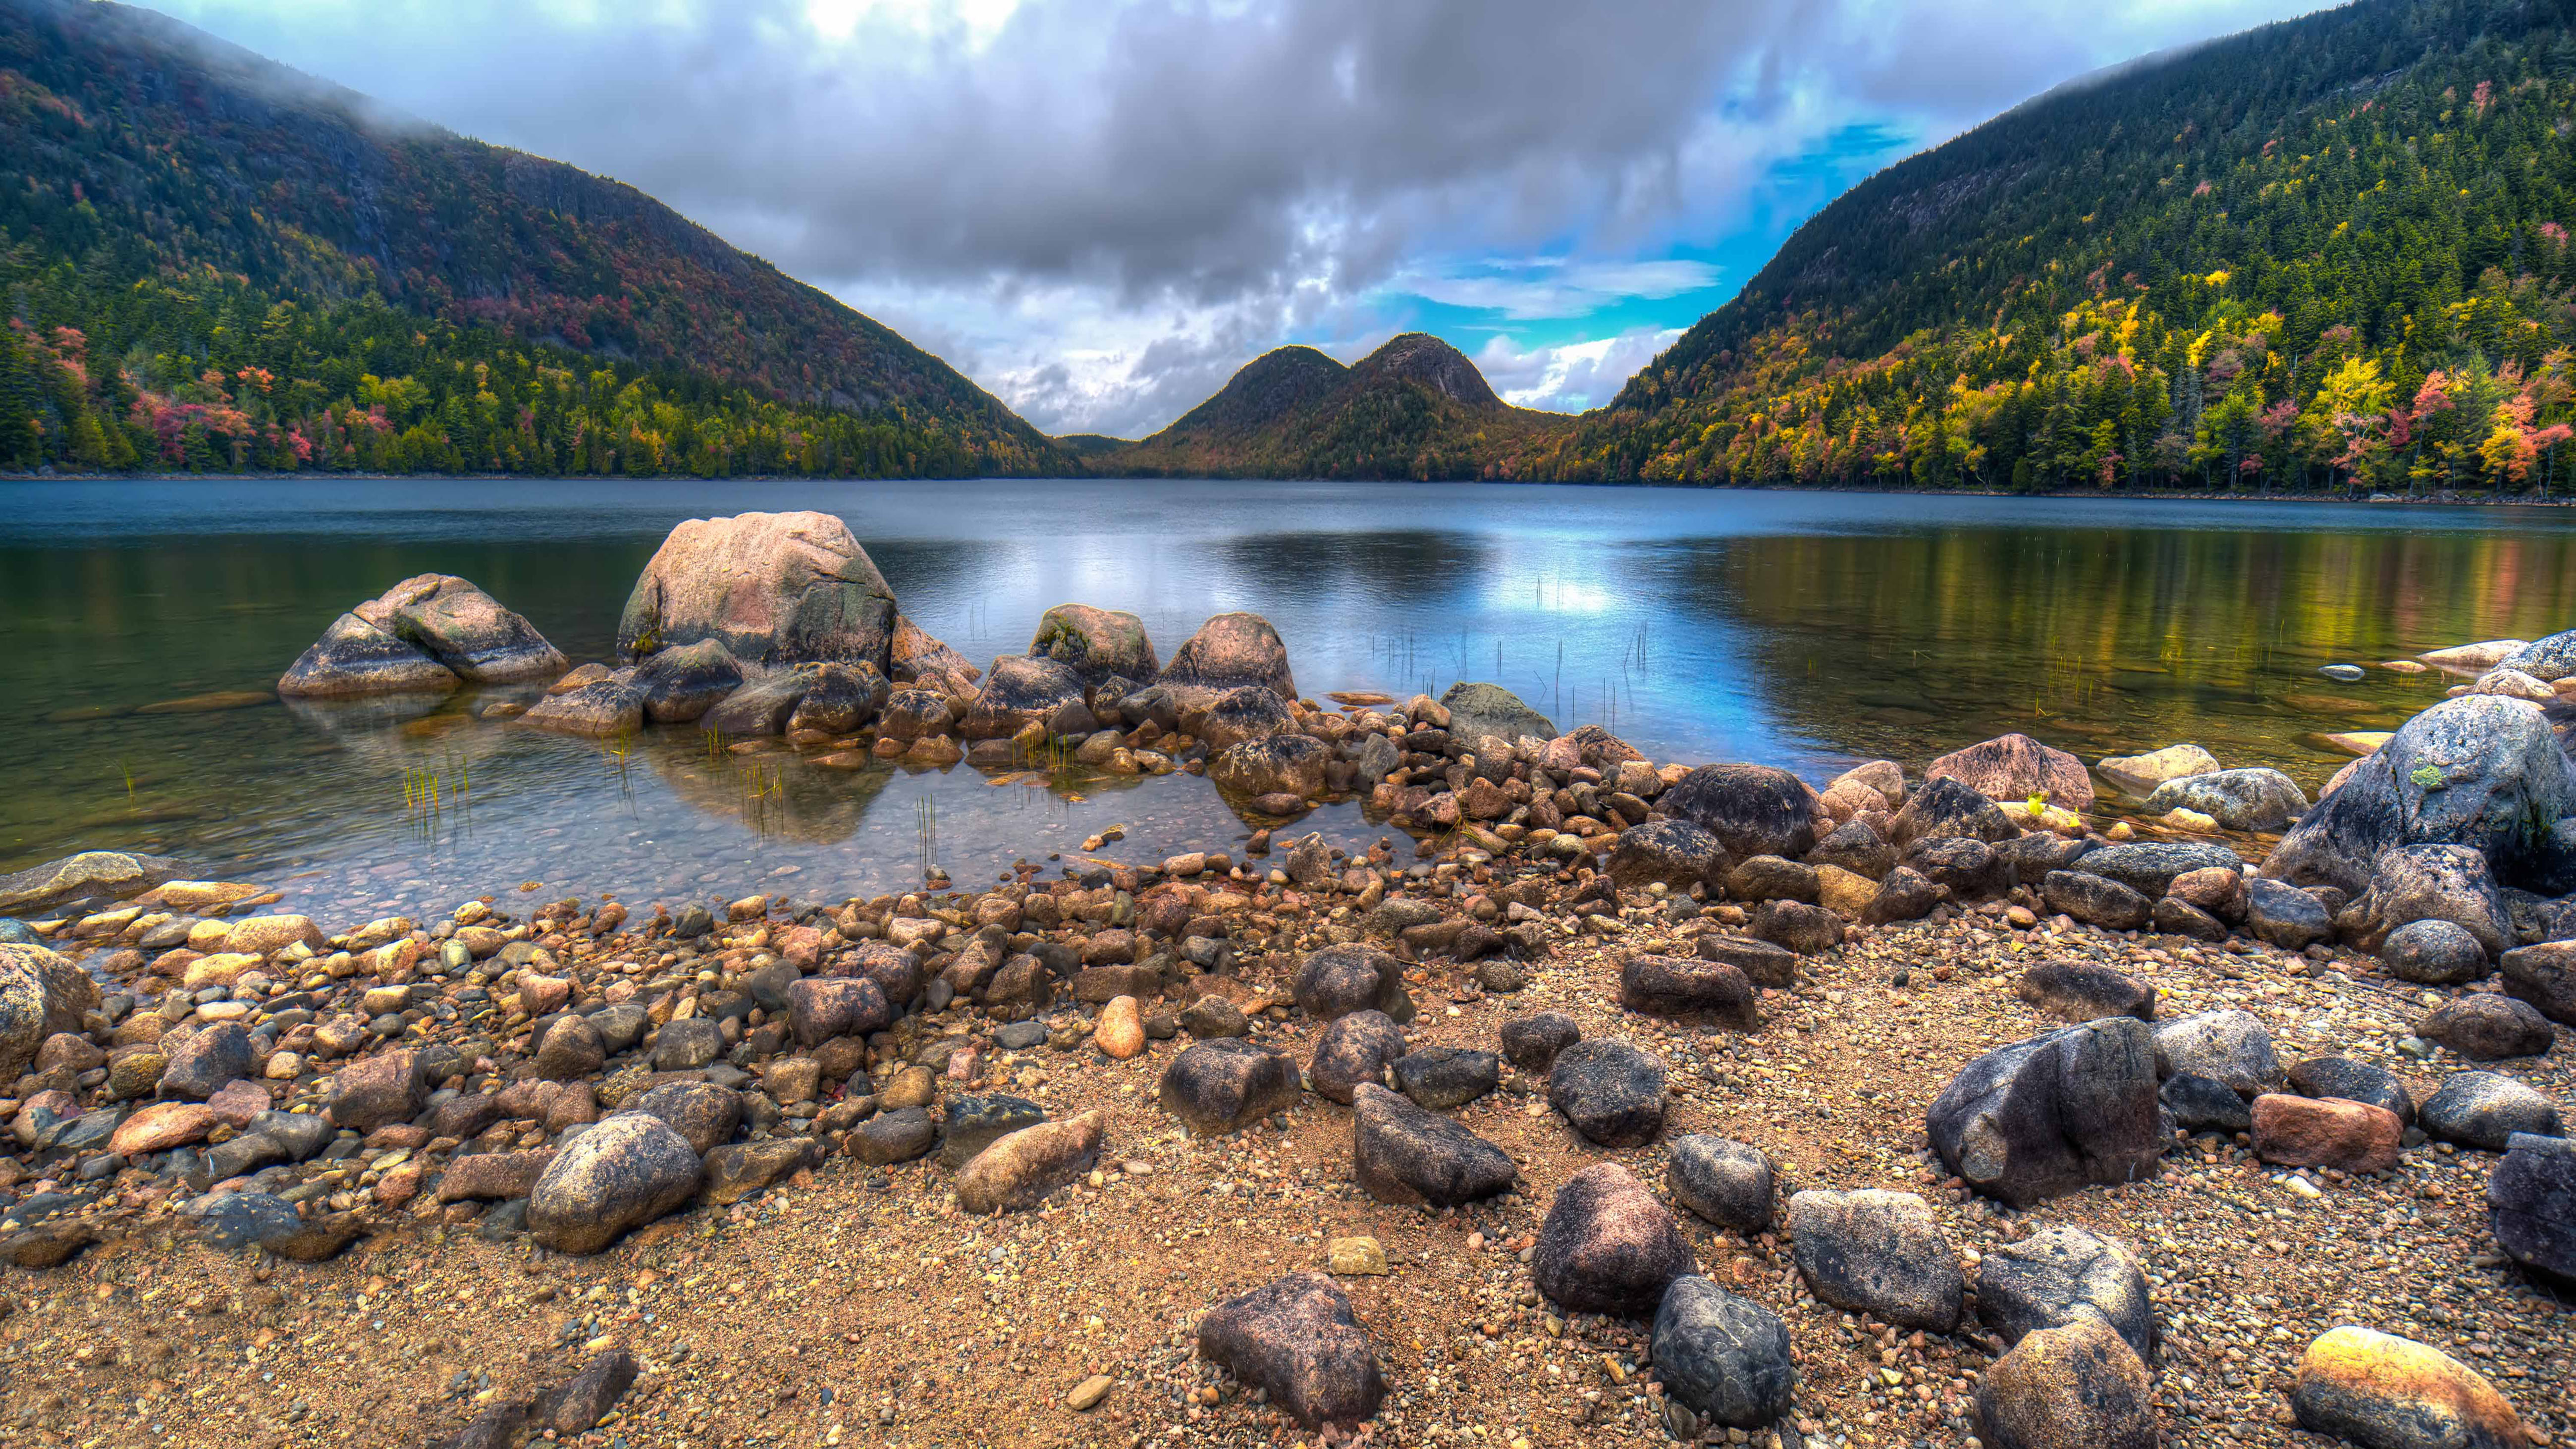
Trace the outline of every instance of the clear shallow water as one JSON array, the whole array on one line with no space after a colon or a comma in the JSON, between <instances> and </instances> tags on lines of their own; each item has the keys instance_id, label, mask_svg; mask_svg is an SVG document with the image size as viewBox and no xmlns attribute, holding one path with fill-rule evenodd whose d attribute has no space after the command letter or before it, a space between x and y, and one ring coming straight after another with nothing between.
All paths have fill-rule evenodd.
<instances>
[{"instance_id":1,"label":"clear shallow water","mask_svg":"<svg viewBox=\"0 0 2576 1449\"><path fill-rule=\"evenodd\" d=\"M294 878L300 905L418 910L534 880L550 893L663 898L764 888L829 896L915 886L931 860L967 884L1122 823L1130 837L1104 854L1141 861L1192 848L1236 849L1249 832L1200 780L1056 782L952 772L822 771L787 754L708 760L694 731L647 732L631 754L466 717L461 694L424 719L262 704L213 712L134 713L190 695L264 689L339 612L413 572L457 572L524 614L576 660L605 657L634 574L676 520L753 509L821 508L847 518L915 619L977 661L1022 650L1045 607L1073 600L1137 612L1166 656L1212 612L1249 608L1279 626L1302 690L1440 691L1458 677L1500 681L1557 722L1607 724L1658 759L1777 762L1818 780L1876 754L1916 764L1959 745L2017 728L2091 759L2191 739L2231 764L2275 764L2312 789L2344 760L2319 735L2401 723L2450 681L2375 670L2358 686L2324 681L2316 667L2576 625L2576 513L2560 510L2045 500L1557 487L1124 481L781 484L419 481L0 482L1 869L93 845L162 850L204 860L210 872ZM404 808L405 770L472 781L433 816ZM1385 833L1344 804L1300 824L1357 844Z\"/></svg>"}]
</instances>

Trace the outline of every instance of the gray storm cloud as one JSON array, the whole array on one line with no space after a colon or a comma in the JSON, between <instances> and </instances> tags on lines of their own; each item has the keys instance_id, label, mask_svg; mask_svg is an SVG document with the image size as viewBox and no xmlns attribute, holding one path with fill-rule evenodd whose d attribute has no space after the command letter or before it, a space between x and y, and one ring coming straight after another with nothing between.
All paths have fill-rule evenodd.
<instances>
[{"instance_id":1,"label":"gray storm cloud","mask_svg":"<svg viewBox=\"0 0 2576 1449\"><path fill-rule=\"evenodd\" d=\"M749 250L911 329L1045 427L1144 431L1167 420L1262 346L1292 333L1369 334L1360 298L1429 258L1547 249L1642 261L1724 225L1766 163L1854 113L1897 114L1937 137L2102 62L2295 9L2279 3L1946 6L1895 0L1639 0L1596 6L1521 0L1281 0L1269 4L1026 0L995 23L973 23L937 5L810 0L670 0L650 7L492 0L165 0L176 17L463 133L545 154L640 186Z\"/></svg>"}]
</instances>

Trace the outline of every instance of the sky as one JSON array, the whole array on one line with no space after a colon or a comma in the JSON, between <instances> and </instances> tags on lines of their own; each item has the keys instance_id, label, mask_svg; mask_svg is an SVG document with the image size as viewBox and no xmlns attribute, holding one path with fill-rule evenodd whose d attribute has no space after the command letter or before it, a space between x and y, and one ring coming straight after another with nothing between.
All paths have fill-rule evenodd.
<instances>
[{"instance_id":1,"label":"sky","mask_svg":"<svg viewBox=\"0 0 2576 1449\"><path fill-rule=\"evenodd\" d=\"M434 0L152 0L153 8L436 125L624 180L940 355L1045 431L1140 437L1166 425L1267 348L1301 342L1353 362L1399 331L1432 331L1470 355L1509 401L1568 412L1600 405L1690 324L1737 292L1797 224L1857 180L2040 92L2106 65L2319 8L2310 0L1630 0Z\"/></svg>"}]
</instances>

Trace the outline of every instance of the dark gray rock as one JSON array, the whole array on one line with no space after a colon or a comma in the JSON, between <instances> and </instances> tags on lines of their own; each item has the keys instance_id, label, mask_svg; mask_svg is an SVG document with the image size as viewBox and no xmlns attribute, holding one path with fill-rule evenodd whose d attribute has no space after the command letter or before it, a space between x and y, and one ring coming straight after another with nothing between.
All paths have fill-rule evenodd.
<instances>
[{"instance_id":1,"label":"dark gray rock","mask_svg":"<svg viewBox=\"0 0 2576 1449\"><path fill-rule=\"evenodd\" d=\"M940 1152L941 1164L953 1172L963 1167L996 1139L1047 1120L1045 1108L1034 1102L1005 1094L950 1096L943 1105Z\"/></svg>"},{"instance_id":2,"label":"dark gray rock","mask_svg":"<svg viewBox=\"0 0 2576 1449\"><path fill-rule=\"evenodd\" d=\"M1597 1163L1573 1175L1557 1192L1539 1231L1531 1262L1533 1285L1551 1301L1567 1311L1642 1317L1655 1311L1670 1283L1695 1269L1690 1247L1667 1210L1626 1168L1614 1163Z\"/></svg>"},{"instance_id":3,"label":"dark gray rock","mask_svg":"<svg viewBox=\"0 0 2576 1449\"><path fill-rule=\"evenodd\" d=\"M1927 916L1953 893L1950 887L1937 884L1909 867L1901 866L1889 872L1876 893L1863 908L1860 921L1866 925L1883 925L1919 920Z\"/></svg>"},{"instance_id":4,"label":"dark gray rock","mask_svg":"<svg viewBox=\"0 0 2576 1449\"><path fill-rule=\"evenodd\" d=\"M2512 670L2527 674L2548 683L2556 683L2576 676L2576 630L2567 630L2533 641L2503 658L2494 667L2499 670Z\"/></svg>"},{"instance_id":5,"label":"dark gray rock","mask_svg":"<svg viewBox=\"0 0 2576 1449\"><path fill-rule=\"evenodd\" d=\"M2248 1097L2270 1090L2282 1078L2268 1029L2248 1011L2231 1009L2202 1013L2161 1023L2154 1028L2156 1068L2161 1077L2187 1073L2210 1078Z\"/></svg>"},{"instance_id":6,"label":"dark gray rock","mask_svg":"<svg viewBox=\"0 0 2576 1449\"><path fill-rule=\"evenodd\" d=\"M2247 928L2255 937L2285 950L2298 951L2314 943L2333 939L2333 921L2324 904L2311 892L2273 879L2257 877L2249 881Z\"/></svg>"},{"instance_id":7,"label":"dark gray rock","mask_svg":"<svg viewBox=\"0 0 2576 1449\"><path fill-rule=\"evenodd\" d=\"M617 1115L647 1115L663 1122L678 1132L694 1152L701 1155L732 1138L741 1120L741 1097L738 1092L712 1082L680 1081L658 1084L623 1103Z\"/></svg>"},{"instance_id":8,"label":"dark gray rock","mask_svg":"<svg viewBox=\"0 0 2576 1449\"><path fill-rule=\"evenodd\" d=\"M2061 1326L2086 1316L2097 1317L2118 1332L2142 1361L2152 1361L2157 1335L2153 1301L2140 1263L2124 1245L2071 1224L2048 1224L2026 1238L1989 1249L1982 1258L1977 1288L1978 1317L2009 1345L2033 1331Z\"/></svg>"},{"instance_id":9,"label":"dark gray rock","mask_svg":"<svg viewBox=\"0 0 2576 1449\"><path fill-rule=\"evenodd\" d=\"M2155 992L2149 985L2107 967L2076 961L2050 961L2030 967L2015 986L2017 995L2035 1008L2066 1021L2080 1022L2113 1016L2129 1016L2152 1022L2155 1012Z\"/></svg>"},{"instance_id":10,"label":"dark gray rock","mask_svg":"<svg viewBox=\"0 0 2576 1449\"><path fill-rule=\"evenodd\" d=\"M1865 822L1854 820L1837 827L1825 836L1806 856L1807 864L1819 867L1830 865L1876 880L1882 878L1897 862L1896 852Z\"/></svg>"},{"instance_id":11,"label":"dark gray rock","mask_svg":"<svg viewBox=\"0 0 2576 1449\"><path fill-rule=\"evenodd\" d=\"M1577 1042L1558 1053L1549 1074L1549 1101L1583 1137L1600 1146L1615 1148L1635 1147L1652 1140L1661 1131L1668 1087L1666 1068L1661 1059L1625 1040L1595 1039Z\"/></svg>"},{"instance_id":12,"label":"dark gray rock","mask_svg":"<svg viewBox=\"0 0 2576 1449\"><path fill-rule=\"evenodd\" d=\"M2450 1074L2418 1110L2418 1123L2430 1137L2493 1151L2503 1152L2515 1132L2548 1137L2563 1136L2562 1116L2556 1104L2524 1083L2493 1072L2472 1071Z\"/></svg>"},{"instance_id":13,"label":"dark gray rock","mask_svg":"<svg viewBox=\"0 0 2576 1449\"><path fill-rule=\"evenodd\" d=\"M1837 947L1842 943L1844 922L1832 909L1790 900L1771 900L1754 907L1747 929L1749 934L1800 955L1816 955Z\"/></svg>"},{"instance_id":14,"label":"dark gray rock","mask_svg":"<svg viewBox=\"0 0 2576 1449\"><path fill-rule=\"evenodd\" d=\"M1502 1024L1498 1034L1505 1056L1515 1067L1531 1072L1547 1072L1561 1052L1581 1039L1580 1027L1572 1017L1562 1012L1544 1011L1527 1016L1511 1018Z\"/></svg>"},{"instance_id":15,"label":"dark gray rock","mask_svg":"<svg viewBox=\"0 0 2576 1449\"><path fill-rule=\"evenodd\" d=\"M2426 984L2461 985L2484 978L2492 970L2486 949L2470 931L2451 920L2423 919L2406 923L2387 933L2379 948L2379 957L2388 974L2402 980Z\"/></svg>"},{"instance_id":16,"label":"dark gray rock","mask_svg":"<svg viewBox=\"0 0 2576 1449\"><path fill-rule=\"evenodd\" d=\"M1297 1004L1315 1018L1328 1021L1353 1012L1376 1009L1400 1023L1411 1018L1410 1001L1403 991L1402 963L1393 955L1361 945L1336 945L1309 953L1292 981L1292 992Z\"/></svg>"},{"instance_id":17,"label":"dark gray rock","mask_svg":"<svg viewBox=\"0 0 2576 1449\"><path fill-rule=\"evenodd\" d=\"M1768 854L1794 859L1803 856L1815 845L1819 800L1814 790L1788 771L1766 766L1732 764L1700 766L1664 792L1658 803L1668 816L1693 823L1712 833L1731 856L1738 858Z\"/></svg>"},{"instance_id":18,"label":"dark gray rock","mask_svg":"<svg viewBox=\"0 0 2576 1449\"><path fill-rule=\"evenodd\" d=\"M2163 896L2153 903L2150 925L2154 931L2209 943L2226 940L2230 933L2225 924L2201 909L2174 896Z\"/></svg>"},{"instance_id":19,"label":"dark gray rock","mask_svg":"<svg viewBox=\"0 0 2576 1449\"><path fill-rule=\"evenodd\" d=\"M865 1164L881 1166L911 1161L926 1155L938 1141L938 1126L927 1110L917 1106L881 1113L865 1121L849 1135L849 1151Z\"/></svg>"},{"instance_id":20,"label":"dark gray rock","mask_svg":"<svg viewBox=\"0 0 2576 1449\"><path fill-rule=\"evenodd\" d=\"M1305 1428L1350 1427L1373 1416L1384 1398L1385 1384L1374 1348L1343 1293L1322 1275L1300 1272L1218 1305L1201 1318L1197 1331L1198 1354L1229 1370L1243 1383L1266 1392L1270 1400Z\"/></svg>"},{"instance_id":21,"label":"dark gray rock","mask_svg":"<svg viewBox=\"0 0 2576 1449\"><path fill-rule=\"evenodd\" d=\"M810 685L789 716L785 726L790 732L817 731L836 735L849 734L874 721L890 696L891 684L875 665L865 661L825 663L817 666Z\"/></svg>"},{"instance_id":22,"label":"dark gray rock","mask_svg":"<svg viewBox=\"0 0 2576 1449\"><path fill-rule=\"evenodd\" d=\"M279 694L289 698L346 698L385 694L435 694L455 690L461 683L456 674L424 651L354 613L342 613L294 663L276 683Z\"/></svg>"},{"instance_id":23,"label":"dark gray rock","mask_svg":"<svg viewBox=\"0 0 2576 1449\"><path fill-rule=\"evenodd\" d=\"M649 654L635 666L629 685L640 698L644 716L658 723L686 723L700 720L708 711L742 686L745 676L742 666L718 639L706 639Z\"/></svg>"},{"instance_id":24,"label":"dark gray rock","mask_svg":"<svg viewBox=\"0 0 2576 1449\"><path fill-rule=\"evenodd\" d=\"M2137 930L2149 925L2152 913L2151 899L2124 884L2088 872L2056 871L2043 878L2040 894L2049 908L2075 920L2113 931Z\"/></svg>"},{"instance_id":25,"label":"dark gray rock","mask_svg":"<svg viewBox=\"0 0 2576 1449\"><path fill-rule=\"evenodd\" d=\"M1709 1279L1692 1274L1674 1279L1665 1292L1654 1319L1651 1349L1657 1372L1674 1396L1710 1421L1738 1429L1764 1429L1789 1411L1797 1378L1787 1326L1768 1309L1716 1286Z\"/></svg>"},{"instance_id":26,"label":"dark gray rock","mask_svg":"<svg viewBox=\"0 0 2576 1449\"><path fill-rule=\"evenodd\" d=\"M1416 1048L1393 1063L1392 1068L1398 1090L1416 1104L1430 1111L1444 1111L1463 1106L1496 1090L1500 1079L1500 1059L1496 1054L1474 1050L1433 1046Z\"/></svg>"},{"instance_id":27,"label":"dark gray rock","mask_svg":"<svg viewBox=\"0 0 2576 1449\"><path fill-rule=\"evenodd\" d=\"M2535 1276L2565 1291L2576 1288L2576 1139L2520 1134L2508 1138L2506 1153L2493 1172L2487 1192L2490 1229L2503 1252Z\"/></svg>"},{"instance_id":28,"label":"dark gray rock","mask_svg":"<svg viewBox=\"0 0 2576 1449\"><path fill-rule=\"evenodd\" d=\"M2463 844L2484 856L2498 882L2552 896L2576 891L2576 838L2551 826L2576 815L2576 773L2538 704L2499 696L2470 695L2437 703L2405 724L2283 838L2262 867L2264 875L2301 885L2330 884L2355 895L2364 890L2380 853L2396 845Z\"/></svg>"},{"instance_id":29,"label":"dark gray rock","mask_svg":"<svg viewBox=\"0 0 2576 1449\"><path fill-rule=\"evenodd\" d=\"M2576 940L2550 940L2506 952L2497 962L2505 992L2536 1007L2545 1017L2562 1024L2576 1026Z\"/></svg>"},{"instance_id":30,"label":"dark gray rock","mask_svg":"<svg viewBox=\"0 0 2576 1449\"><path fill-rule=\"evenodd\" d=\"M665 1023L654 1034L650 1061L657 1072L684 1072L704 1067L724 1054L725 1047L719 1023L708 1017L694 1017Z\"/></svg>"},{"instance_id":31,"label":"dark gray rock","mask_svg":"<svg viewBox=\"0 0 2576 1449\"><path fill-rule=\"evenodd\" d=\"M1904 852L1903 866L1960 897L1972 898L1984 895L1994 888L2000 873L2000 860L1995 847L1973 836L1957 835L1920 839Z\"/></svg>"},{"instance_id":32,"label":"dark gray rock","mask_svg":"<svg viewBox=\"0 0 2576 1449\"><path fill-rule=\"evenodd\" d=\"M1645 822L1622 831L1606 867L1613 882L1623 889L1641 889L1657 881L1681 892L1696 884L1715 890L1733 864L1733 858L1715 834L1686 820L1670 819Z\"/></svg>"},{"instance_id":33,"label":"dark gray rock","mask_svg":"<svg viewBox=\"0 0 2576 1449\"><path fill-rule=\"evenodd\" d=\"M1753 1031L1759 1026L1755 987L1741 969L1723 962L1633 952L1626 957L1621 968L1621 1004L1629 1010L1650 1015L1674 1017L1705 1015L1739 1031Z\"/></svg>"},{"instance_id":34,"label":"dark gray rock","mask_svg":"<svg viewBox=\"0 0 2576 1449\"><path fill-rule=\"evenodd\" d=\"M1946 1165L1975 1188L2019 1206L2094 1184L2130 1182L2154 1174L2163 1145L2159 1130L2155 1047L2148 1025L2125 1015L2066 1027L1986 1053L1963 1068L1928 1109L1926 1121L1932 1144Z\"/></svg>"},{"instance_id":35,"label":"dark gray rock","mask_svg":"<svg viewBox=\"0 0 2576 1449\"><path fill-rule=\"evenodd\" d=\"M1997 845L2020 838L2021 830L2006 816L1996 802L1960 780L1947 776L1928 780L1906 802L1894 818L1892 844L1905 851L1926 840L1945 837L1966 837Z\"/></svg>"},{"instance_id":36,"label":"dark gray rock","mask_svg":"<svg viewBox=\"0 0 2576 1449\"><path fill-rule=\"evenodd\" d=\"M2248 1101L2231 1088L2210 1078L2187 1072L2168 1077L2159 1088L2159 1100L2177 1128L2188 1131L2249 1132L2252 1127L2252 1112Z\"/></svg>"},{"instance_id":37,"label":"dark gray rock","mask_svg":"<svg viewBox=\"0 0 2576 1449\"><path fill-rule=\"evenodd\" d=\"M1768 941L1728 935L1704 934L1697 938L1696 954L1703 961L1723 963L1740 970L1754 986L1782 990L1791 988L1796 984L1798 956L1794 951Z\"/></svg>"},{"instance_id":38,"label":"dark gray rock","mask_svg":"<svg viewBox=\"0 0 2576 1449\"><path fill-rule=\"evenodd\" d=\"M2485 858L2474 848L2452 845L2416 845L2389 849L2374 862L2366 888L2335 920L2337 931L2354 948L2377 953L2389 933L2412 922L2436 920L2454 923L2468 931L2490 957L2518 943L2508 910Z\"/></svg>"},{"instance_id":39,"label":"dark gray rock","mask_svg":"<svg viewBox=\"0 0 2576 1449\"><path fill-rule=\"evenodd\" d=\"M2415 1125L2416 1105L2402 1081L2384 1068L2340 1056L2305 1059L2289 1068L2288 1077L2293 1087L2303 1095L2318 1098L2337 1098L2380 1107L2395 1115L2403 1126Z\"/></svg>"},{"instance_id":40,"label":"dark gray rock","mask_svg":"<svg viewBox=\"0 0 2576 1449\"><path fill-rule=\"evenodd\" d=\"M160 1093L166 1098L203 1101L211 1097L226 1084L248 1077L253 1069L253 1048L248 1032L236 1021L203 1027L167 1049L167 1064L160 1080Z\"/></svg>"},{"instance_id":41,"label":"dark gray rock","mask_svg":"<svg viewBox=\"0 0 2576 1449\"><path fill-rule=\"evenodd\" d=\"M1751 1235L1769 1231L1774 1219L1774 1174L1769 1160L1758 1148L1705 1133L1685 1135L1671 1142L1667 1154L1667 1189L1675 1202L1710 1223Z\"/></svg>"},{"instance_id":42,"label":"dark gray rock","mask_svg":"<svg viewBox=\"0 0 2576 1449\"><path fill-rule=\"evenodd\" d=\"M781 734L796 707L820 680L819 668L811 664L800 664L777 672L746 678L745 682L701 716L700 725L726 738L750 738Z\"/></svg>"},{"instance_id":43,"label":"dark gray rock","mask_svg":"<svg viewBox=\"0 0 2576 1449\"><path fill-rule=\"evenodd\" d=\"M1510 1156L1463 1125L1425 1109L1373 1083L1361 1083L1354 1092L1354 1176L1365 1191L1383 1202L1450 1207L1509 1191L1518 1178Z\"/></svg>"},{"instance_id":44,"label":"dark gray rock","mask_svg":"<svg viewBox=\"0 0 2576 1449\"><path fill-rule=\"evenodd\" d=\"M1199 1136L1233 1132L1269 1114L1294 1108L1302 1098L1301 1077L1294 1061L1283 1052L1235 1037L1196 1043L1179 1054L1162 1075L1157 1102Z\"/></svg>"},{"instance_id":45,"label":"dark gray rock","mask_svg":"<svg viewBox=\"0 0 2576 1449\"><path fill-rule=\"evenodd\" d=\"M1384 1071L1406 1052L1404 1032L1380 1011L1364 1010L1334 1019L1317 1040L1307 1072L1308 1082L1319 1095L1347 1104L1353 1100L1353 1089L1364 1083L1381 1083Z\"/></svg>"},{"instance_id":46,"label":"dark gray rock","mask_svg":"<svg viewBox=\"0 0 2576 1449\"><path fill-rule=\"evenodd\" d=\"M2090 850L2082 857L2082 872L2118 882L2148 900L2170 893L2174 878L2189 871L2213 867L2241 869L2243 861L2231 848L2206 842L2149 841L2106 845Z\"/></svg>"},{"instance_id":47,"label":"dark gray rock","mask_svg":"<svg viewBox=\"0 0 2576 1449\"><path fill-rule=\"evenodd\" d=\"M1945 1333L1957 1327L1964 1311L1965 1287L1956 1252L1920 1196L1877 1190L1841 1192L1808 1189L1790 1198L1788 1217L1796 1265L1809 1288L1820 1300L1849 1312L1873 1314L1890 1324Z\"/></svg>"},{"instance_id":48,"label":"dark gray rock","mask_svg":"<svg viewBox=\"0 0 2576 1449\"><path fill-rule=\"evenodd\" d=\"M2546 1054L2554 1046L2555 1032L2548 1020L2527 1003L2507 996L2480 994L2454 999L2435 1009L2416 1025L2417 1034L2472 1060L2485 1061Z\"/></svg>"}]
</instances>

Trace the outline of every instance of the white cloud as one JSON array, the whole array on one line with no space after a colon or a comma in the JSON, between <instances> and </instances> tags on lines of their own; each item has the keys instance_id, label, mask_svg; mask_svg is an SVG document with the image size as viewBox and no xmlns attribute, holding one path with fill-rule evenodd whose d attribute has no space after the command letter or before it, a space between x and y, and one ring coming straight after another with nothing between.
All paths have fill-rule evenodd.
<instances>
[{"instance_id":1,"label":"white cloud","mask_svg":"<svg viewBox=\"0 0 2576 1449\"><path fill-rule=\"evenodd\" d=\"M1679 338L1682 329L1635 328L1598 340L1522 349L1505 336L1493 336L1473 359L1505 400L1518 406L1568 412L1584 411L1606 405L1626 380Z\"/></svg>"}]
</instances>

